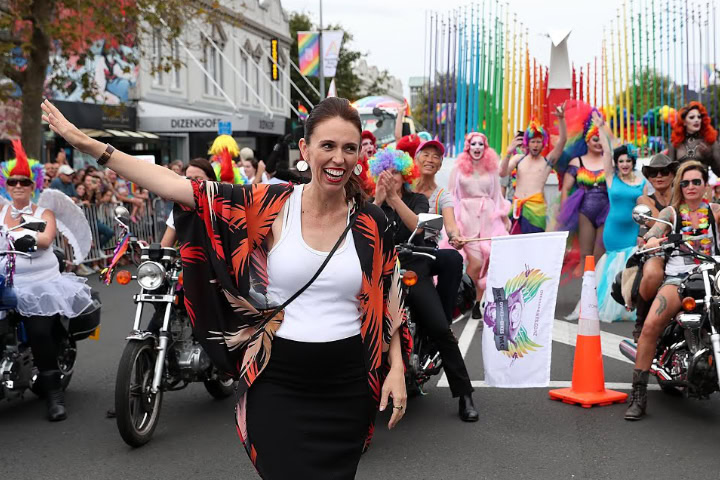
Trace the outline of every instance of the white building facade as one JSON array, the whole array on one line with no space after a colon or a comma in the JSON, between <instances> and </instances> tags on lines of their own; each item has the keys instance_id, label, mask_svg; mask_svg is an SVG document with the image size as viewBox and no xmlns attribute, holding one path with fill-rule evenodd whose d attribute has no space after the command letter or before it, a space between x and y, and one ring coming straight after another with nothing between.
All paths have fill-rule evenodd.
<instances>
[{"instance_id":1,"label":"white building facade","mask_svg":"<svg viewBox=\"0 0 720 480\"><path fill-rule=\"evenodd\" d=\"M163 140L162 164L175 159L188 160L195 157L206 157L209 146L219 133L232 133L241 147L251 147L259 158L265 158L277 141L285 132L290 113L289 55L292 42L289 32L288 15L283 10L280 0L221 0L219 8L215 8L212 23L191 22L178 40L169 44L161 29L155 31L148 50L150 54L143 58L132 96L137 100L137 116L138 130L155 134ZM184 65L180 68L152 74L154 62L169 55L178 58Z\"/></svg>"}]
</instances>

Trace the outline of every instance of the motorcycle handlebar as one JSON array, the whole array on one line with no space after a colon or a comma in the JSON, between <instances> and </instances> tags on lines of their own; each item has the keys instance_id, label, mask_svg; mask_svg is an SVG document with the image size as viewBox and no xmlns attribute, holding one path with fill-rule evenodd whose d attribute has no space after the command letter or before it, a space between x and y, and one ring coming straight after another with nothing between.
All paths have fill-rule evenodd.
<instances>
[{"instance_id":1,"label":"motorcycle handlebar","mask_svg":"<svg viewBox=\"0 0 720 480\"><path fill-rule=\"evenodd\" d=\"M433 247L428 247L418 246L411 244L402 244L398 246L398 247L404 250L408 250L412 252L420 253L435 254L437 253L437 248Z\"/></svg>"}]
</instances>

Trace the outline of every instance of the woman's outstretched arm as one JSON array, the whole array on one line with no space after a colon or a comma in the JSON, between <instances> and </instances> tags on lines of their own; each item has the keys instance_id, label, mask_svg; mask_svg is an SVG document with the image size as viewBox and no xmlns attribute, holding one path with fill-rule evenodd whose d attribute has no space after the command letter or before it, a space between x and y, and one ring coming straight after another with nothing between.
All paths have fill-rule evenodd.
<instances>
[{"instance_id":1,"label":"woman's outstretched arm","mask_svg":"<svg viewBox=\"0 0 720 480\"><path fill-rule=\"evenodd\" d=\"M191 207L195 206L192 184L189 180L176 174L171 170L158 165L154 165L119 151L115 150L105 165L126 179L166 199ZM87 136L65 118L59 110L46 99L41 106L44 113L43 118L54 132L61 136L75 148L95 158L99 158L106 149L106 145Z\"/></svg>"}]
</instances>

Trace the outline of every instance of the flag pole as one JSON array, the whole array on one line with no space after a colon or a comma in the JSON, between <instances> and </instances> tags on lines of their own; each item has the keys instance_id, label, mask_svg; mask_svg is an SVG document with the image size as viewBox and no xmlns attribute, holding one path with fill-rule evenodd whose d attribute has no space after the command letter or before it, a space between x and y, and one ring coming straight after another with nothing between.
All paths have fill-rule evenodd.
<instances>
[{"instance_id":1,"label":"flag pole","mask_svg":"<svg viewBox=\"0 0 720 480\"><path fill-rule=\"evenodd\" d=\"M322 0L319 0L319 33L318 37L319 47L319 78L320 100L321 102L325 97L325 88L324 65L323 34L322 2Z\"/></svg>"}]
</instances>

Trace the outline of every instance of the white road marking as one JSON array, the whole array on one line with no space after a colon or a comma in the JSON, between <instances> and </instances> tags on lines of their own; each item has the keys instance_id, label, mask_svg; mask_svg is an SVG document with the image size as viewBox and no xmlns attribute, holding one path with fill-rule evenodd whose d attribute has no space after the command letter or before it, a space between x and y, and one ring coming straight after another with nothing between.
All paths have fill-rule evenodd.
<instances>
[{"instance_id":1,"label":"white road marking","mask_svg":"<svg viewBox=\"0 0 720 480\"><path fill-rule=\"evenodd\" d=\"M605 389L616 390L632 390L632 383L612 382L605 382ZM547 388L567 388L571 387L572 381L551 381ZM471 383L474 388L495 388L490 386L483 381L472 381ZM658 384L648 384L648 390L661 390Z\"/></svg>"},{"instance_id":2,"label":"white road marking","mask_svg":"<svg viewBox=\"0 0 720 480\"><path fill-rule=\"evenodd\" d=\"M574 347L576 345L578 325L562 320L555 319L553 327L553 341ZM612 333L601 331L601 344L603 355L625 363L631 364L633 363L620 353L618 346L622 340L629 338ZM469 318L469 313L456 319L453 323L456 323L468 317L468 320L459 339L459 348L464 359L476 332L483 332L477 328L481 320ZM607 382L605 387L610 389L627 390L631 389L631 383L615 383ZM550 381L550 388L562 388L569 387L572 382L566 381ZM436 386L443 388L450 387L444 372ZM483 381L473 381L472 386L480 388L485 388L489 386ZM657 385L653 385L651 389L658 389Z\"/></svg>"}]
</instances>

